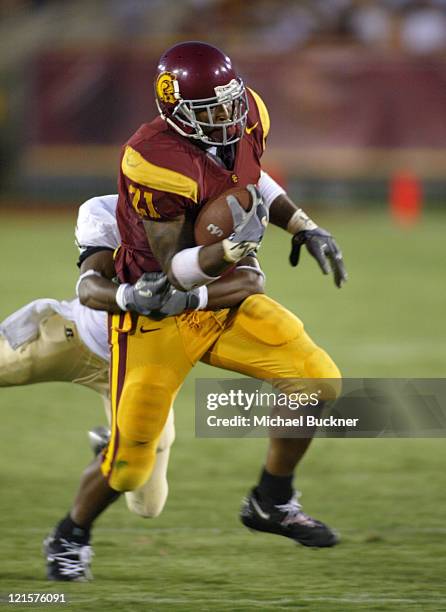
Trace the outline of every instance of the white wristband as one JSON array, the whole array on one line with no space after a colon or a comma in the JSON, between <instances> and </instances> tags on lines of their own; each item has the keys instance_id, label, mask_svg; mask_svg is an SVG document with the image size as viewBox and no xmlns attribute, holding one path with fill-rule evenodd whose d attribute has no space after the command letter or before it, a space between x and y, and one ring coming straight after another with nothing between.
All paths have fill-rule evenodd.
<instances>
[{"instance_id":1,"label":"white wristband","mask_svg":"<svg viewBox=\"0 0 446 612\"><path fill-rule=\"evenodd\" d=\"M117 304L121 310L126 311L127 311L127 307L124 301L124 294L125 290L131 285L128 283L124 283L120 285L119 286L117 290L115 299Z\"/></svg>"},{"instance_id":2,"label":"white wristband","mask_svg":"<svg viewBox=\"0 0 446 612\"><path fill-rule=\"evenodd\" d=\"M265 171L261 170L260 178L258 182L257 186L262 196L264 205L269 209L271 205L278 196L282 195L286 195L286 191L273 179L268 175Z\"/></svg>"},{"instance_id":3,"label":"white wristband","mask_svg":"<svg viewBox=\"0 0 446 612\"><path fill-rule=\"evenodd\" d=\"M90 269L80 275L76 284L75 291L77 296L79 297L79 289L80 285L83 280L84 279L90 276L93 276L102 277L102 274L97 271L93 269Z\"/></svg>"},{"instance_id":4,"label":"white wristband","mask_svg":"<svg viewBox=\"0 0 446 612\"><path fill-rule=\"evenodd\" d=\"M208 287L205 285L203 285L199 287L198 291L199 303L196 309L194 310L202 310L206 308L208 301Z\"/></svg>"},{"instance_id":5,"label":"white wristband","mask_svg":"<svg viewBox=\"0 0 446 612\"><path fill-rule=\"evenodd\" d=\"M212 277L206 274L201 268L199 262L199 252L203 246L197 246L179 251L173 258L171 264L171 269L176 279L185 291L211 282L220 277Z\"/></svg>"},{"instance_id":6,"label":"white wristband","mask_svg":"<svg viewBox=\"0 0 446 612\"><path fill-rule=\"evenodd\" d=\"M299 208L292 216L289 221L287 225L287 231L293 235L301 231L308 230L312 230L318 227L308 216L303 210Z\"/></svg>"}]
</instances>

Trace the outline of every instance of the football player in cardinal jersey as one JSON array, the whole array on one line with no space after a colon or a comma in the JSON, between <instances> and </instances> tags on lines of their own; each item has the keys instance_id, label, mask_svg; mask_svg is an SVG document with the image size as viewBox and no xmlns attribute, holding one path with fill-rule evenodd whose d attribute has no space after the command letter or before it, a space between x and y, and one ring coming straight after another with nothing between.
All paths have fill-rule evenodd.
<instances>
[{"instance_id":1,"label":"football player in cardinal jersey","mask_svg":"<svg viewBox=\"0 0 446 612\"><path fill-rule=\"evenodd\" d=\"M268 112L260 96L246 86L223 51L205 43L191 42L177 44L162 55L155 78L155 95L160 117L141 126L123 147L120 169L117 219L122 241L113 261L120 283L107 310L117 313L110 317L112 426L110 444L100 460L85 470L73 507L47 540L48 577L58 580L71 579L61 574L67 555L77 566L76 580L90 578L88 563L82 563L84 549L88 549L92 522L123 492L136 489L150 476L155 460L157 442L181 384L197 360L259 379L278 380L277 387L288 393L301 389L298 379L333 379L333 390L339 387L340 372L330 357L309 338L299 318L262 293L251 295L236 306L210 310L209 297L213 283L247 257L253 261L263 236L268 216L268 209L261 195L251 187L255 202L247 213L236 202L231 203L234 231L229 237L209 246L196 246L193 237L193 223L202 206L233 187L256 186L261 179L261 160L270 126ZM271 438L264 466L258 482L242 503L241 521L250 528L286 536L307 546L326 547L336 544L338 537L329 527L303 513L292 485L295 468L307 449L311 439ZM270 221L292 234L291 264L296 265L304 243L326 274L331 270L338 288L346 279L342 256L332 236L318 226L283 193L274 198L269 210ZM85 271L84 282L99 289L111 273L98 263ZM176 295L185 295L179 308ZM159 311L158 321L149 317Z\"/></svg>"},{"instance_id":2,"label":"football player in cardinal jersey","mask_svg":"<svg viewBox=\"0 0 446 612\"><path fill-rule=\"evenodd\" d=\"M82 385L98 392L102 398L108 423L111 417L109 390L109 355L107 313L103 310L91 309L81 304L78 298L68 301L46 298L33 301L13 313L0 323L0 387L28 385L44 382L69 382ZM76 230L76 241L80 248L81 265L89 270L89 258L93 252L104 261L112 265L112 254L121 242L116 220L117 194L91 198L80 206ZM168 494L167 471L170 449L175 437L173 410L171 411L158 443L154 469L148 481L138 489L125 495L129 509L142 517L149 518L158 516L164 507ZM237 273L223 283L215 284L211 291L211 307L213 299L224 300L225 290L231 303L238 303L249 295L263 291L263 275L260 270L238 265ZM99 432L91 431L92 446L105 447L108 442L106 427ZM79 286L86 300L92 299L87 277L85 281L81 280ZM101 304L100 296L96 296L97 307L105 308L107 304ZM111 283L111 293L116 295L117 285Z\"/></svg>"}]
</instances>

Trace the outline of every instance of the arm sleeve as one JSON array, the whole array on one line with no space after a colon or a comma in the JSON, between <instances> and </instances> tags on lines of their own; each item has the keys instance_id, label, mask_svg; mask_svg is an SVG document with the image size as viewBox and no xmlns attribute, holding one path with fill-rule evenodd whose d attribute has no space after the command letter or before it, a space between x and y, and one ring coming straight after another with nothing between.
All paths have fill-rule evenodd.
<instances>
[{"instance_id":1,"label":"arm sleeve","mask_svg":"<svg viewBox=\"0 0 446 612\"><path fill-rule=\"evenodd\" d=\"M263 198L264 202L268 209L269 209L274 200L280 195L287 193L277 182L264 171L262 169L260 178L258 182L258 188Z\"/></svg>"}]
</instances>

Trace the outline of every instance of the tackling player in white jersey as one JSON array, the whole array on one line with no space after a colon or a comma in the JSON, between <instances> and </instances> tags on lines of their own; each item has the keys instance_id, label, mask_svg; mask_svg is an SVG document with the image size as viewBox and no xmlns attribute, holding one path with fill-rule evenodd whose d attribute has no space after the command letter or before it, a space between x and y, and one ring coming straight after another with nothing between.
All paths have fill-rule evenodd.
<instances>
[{"instance_id":1,"label":"tackling player in white jersey","mask_svg":"<svg viewBox=\"0 0 446 612\"><path fill-rule=\"evenodd\" d=\"M78 298L70 301L60 301L49 298L34 300L7 317L0 325L0 387L19 386L47 382L70 382L79 384L98 392L102 398L108 422L110 422L109 367L109 354L107 322L107 312L89 308L81 304ZM107 195L90 199L80 206L76 230L76 241L79 246L82 261L86 261L91 254L109 249L111 255L121 242L116 220L117 195ZM171 446L175 437L174 416L172 410L158 443L156 461L153 472L147 483L139 489L125 495L128 508L139 516L150 518L158 516L164 507L168 493L167 470ZM246 275L240 284L240 300L251 292L260 292L264 276L256 271L255 278ZM273 186L268 183L270 192ZM281 189L276 185L275 192Z\"/></svg>"},{"instance_id":2,"label":"tackling player in white jersey","mask_svg":"<svg viewBox=\"0 0 446 612\"><path fill-rule=\"evenodd\" d=\"M28 304L11 315L0 324L0 387L6 387L48 382L73 382L92 389L101 395L109 424L110 422L109 367L109 351L107 337L107 313L90 309L80 304L78 299L60 302L53 299L39 299ZM164 507L168 493L167 471L170 449L175 436L173 410L169 417L158 444L154 471L149 480L140 489L125 495L128 508L139 516L150 518L158 516Z\"/></svg>"}]
</instances>

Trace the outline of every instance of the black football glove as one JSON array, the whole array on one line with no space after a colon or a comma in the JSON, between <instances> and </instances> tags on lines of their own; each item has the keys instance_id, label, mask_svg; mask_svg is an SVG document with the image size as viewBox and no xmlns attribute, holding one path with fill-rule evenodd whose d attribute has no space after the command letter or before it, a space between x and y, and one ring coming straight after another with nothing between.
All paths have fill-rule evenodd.
<instances>
[{"instance_id":1,"label":"black football glove","mask_svg":"<svg viewBox=\"0 0 446 612\"><path fill-rule=\"evenodd\" d=\"M338 288L341 288L348 278L343 261L342 253L331 234L322 228L317 228L310 230L304 230L295 234L292 239L292 247L289 259L291 265L294 267L298 265L302 245L305 244L309 252L317 261L323 273L328 275L332 270L335 283Z\"/></svg>"}]
</instances>

